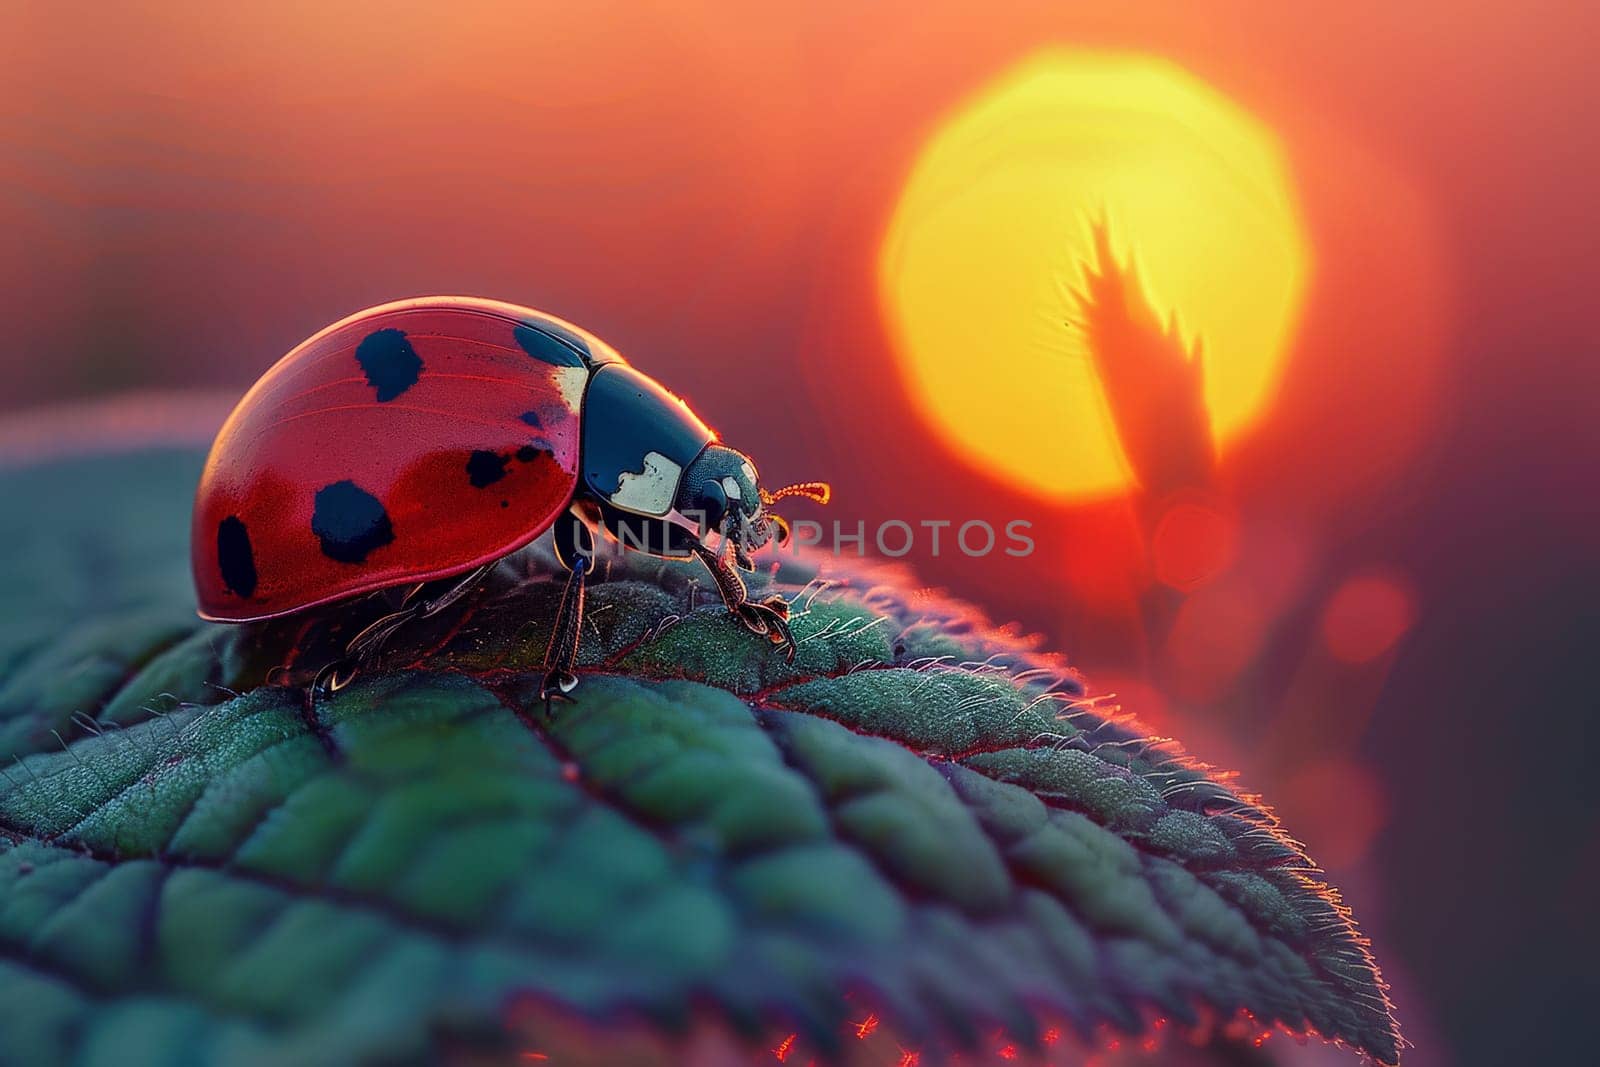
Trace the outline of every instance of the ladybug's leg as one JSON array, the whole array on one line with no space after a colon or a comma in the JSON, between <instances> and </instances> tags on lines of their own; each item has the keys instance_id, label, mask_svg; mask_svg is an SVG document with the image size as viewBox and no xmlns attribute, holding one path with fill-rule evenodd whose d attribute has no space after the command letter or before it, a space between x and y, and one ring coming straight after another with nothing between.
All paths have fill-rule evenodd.
<instances>
[{"instance_id":1,"label":"ladybug's leg","mask_svg":"<svg viewBox=\"0 0 1600 1067\"><path fill-rule=\"evenodd\" d=\"M793 662L797 653L797 644L788 625L789 605L781 596L771 596L759 602L748 600L748 592L733 560L733 543L725 541L723 553L714 552L696 540L691 549L710 573L726 606L752 632L765 636L775 645L783 649L787 661Z\"/></svg>"},{"instance_id":2,"label":"ladybug's leg","mask_svg":"<svg viewBox=\"0 0 1600 1067\"><path fill-rule=\"evenodd\" d=\"M312 684L313 692L335 692L349 683L399 630L413 620L430 617L461 598L482 582L497 564L490 563L472 571L436 596L425 600L415 599L426 586L418 586L408 594L406 606L374 621L358 633L347 645L343 657L323 667Z\"/></svg>"},{"instance_id":3,"label":"ladybug's leg","mask_svg":"<svg viewBox=\"0 0 1600 1067\"><path fill-rule=\"evenodd\" d=\"M413 620L431 617L457 601L481 583L498 563L490 563L473 570L436 596L425 600L414 599L424 586L414 590L407 598L407 605L400 610L382 617L365 628L351 640L346 649L346 659L359 667L368 661L405 625Z\"/></svg>"},{"instance_id":4,"label":"ladybug's leg","mask_svg":"<svg viewBox=\"0 0 1600 1067\"><path fill-rule=\"evenodd\" d=\"M548 712L550 703L557 700L568 701L579 680L573 672L580 637L585 593L585 575L591 564L587 558L580 557L574 564L563 592L554 627L543 664L544 673L540 694Z\"/></svg>"},{"instance_id":5,"label":"ladybug's leg","mask_svg":"<svg viewBox=\"0 0 1600 1067\"><path fill-rule=\"evenodd\" d=\"M543 665L545 673L541 684L540 697L545 703L547 714L553 701L571 701L570 694L579 681L573 671L579 645L585 598L586 576L593 563L594 540L589 516L569 511L556 520L553 530L553 543L559 560L570 572L558 609Z\"/></svg>"}]
</instances>

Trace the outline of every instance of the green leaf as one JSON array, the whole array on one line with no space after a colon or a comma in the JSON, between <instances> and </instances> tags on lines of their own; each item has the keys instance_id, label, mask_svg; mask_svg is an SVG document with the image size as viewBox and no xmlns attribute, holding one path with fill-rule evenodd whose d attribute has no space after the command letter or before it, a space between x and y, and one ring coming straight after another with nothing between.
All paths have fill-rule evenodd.
<instances>
[{"instance_id":1,"label":"green leaf","mask_svg":"<svg viewBox=\"0 0 1600 1067\"><path fill-rule=\"evenodd\" d=\"M318 620L228 629L193 618L185 538L196 456L149 452L0 473L0 496L33 504L1 519L0 592L9 611L0 629L0 1063L336 1063L507 1056L532 1048L603 1049L602 1061L675 1062L709 1032L752 1055L787 1040L821 1054L901 1047L993 1055L997 1031L1018 1048L1047 1049L1064 1027L1092 1048L1108 1026L1143 1035L1157 1016L1181 1025L1248 1015L1395 1061L1400 1041L1377 972L1345 910L1276 820L1170 745L1150 743L1081 702L1075 678L953 603L913 601L892 572L842 567L788 555L754 586L796 594L800 655L792 666L734 623L692 567L634 557L613 560L591 588L577 701L547 716L535 689L560 583L542 546L503 566L481 594L406 633L381 664L309 714L297 685L376 605L357 606Z\"/></svg>"}]
</instances>

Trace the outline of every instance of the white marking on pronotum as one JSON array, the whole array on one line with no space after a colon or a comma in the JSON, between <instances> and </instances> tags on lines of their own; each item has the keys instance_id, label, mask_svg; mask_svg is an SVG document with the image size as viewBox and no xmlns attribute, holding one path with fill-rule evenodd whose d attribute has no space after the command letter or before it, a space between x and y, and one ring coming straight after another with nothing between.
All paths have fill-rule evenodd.
<instances>
[{"instance_id":1,"label":"white marking on pronotum","mask_svg":"<svg viewBox=\"0 0 1600 1067\"><path fill-rule=\"evenodd\" d=\"M643 469L638 472L624 472L620 475L618 488L612 495L612 503L626 510L650 516L666 516L671 510L683 470L680 466L659 452L651 451L643 458Z\"/></svg>"},{"instance_id":2,"label":"white marking on pronotum","mask_svg":"<svg viewBox=\"0 0 1600 1067\"><path fill-rule=\"evenodd\" d=\"M580 410L585 389L589 379L589 372L587 367L551 367L553 382L567 407L573 411Z\"/></svg>"}]
</instances>

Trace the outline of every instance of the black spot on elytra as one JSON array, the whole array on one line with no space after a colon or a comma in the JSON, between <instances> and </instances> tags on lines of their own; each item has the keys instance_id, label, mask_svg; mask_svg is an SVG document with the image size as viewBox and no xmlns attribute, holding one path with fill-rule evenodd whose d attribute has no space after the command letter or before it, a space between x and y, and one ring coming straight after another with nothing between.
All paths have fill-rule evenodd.
<instances>
[{"instance_id":1,"label":"black spot on elytra","mask_svg":"<svg viewBox=\"0 0 1600 1067\"><path fill-rule=\"evenodd\" d=\"M471 454L465 468L472 485L477 488L484 488L502 479L506 473L507 459L491 450L476 450Z\"/></svg>"},{"instance_id":2,"label":"black spot on elytra","mask_svg":"<svg viewBox=\"0 0 1600 1067\"><path fill-rule=\"evenodd\" d=\"M217 534L217 553L220 573L226 588L241 597L250 597L256 589L258 577L247 528L243 521L236 516L228 516L219 523Z\"/></svg>"},{"instance_id":3,"label":"black spot on elytra","mask_svg":"<svg viewBox=\"0 0 1600 1067\"><path fill-rule=\"evenodd\" d=\"M518 449L516 453L517 460L523 463L528 463L532 462L540 455L543 450L530 445L525 445Z\"/></svg>"},{"instance_id":4,"label":"black spot on elytra","mask_svg":"<svg viewBox=\"0 0 1600 1067\"><path fill-rule=\"evenodd\" d=\"M514 329L514 336L519 346L531 357L556 366L571 367L585 367L584 355L567 339L558 337L552 333L520 323Z\"/></svg>"},{"instance_id":5,"label":"black spot on elytra","mask_svg":"<svg viewBox=\"0 0 1600 1067\"><path fill-rule=\"evenodd\" d=\"M370 384L376 389L376 399L381 402L393 400L404 393L418 381L423 364L404 332L398 329L388 328L375 331L364 338L356 350L355 357Z\"/></svg>"},{"instance_id":6,"label":"black spot on elytra","mask_svg":"<svg viewBox=\"0 0 1600 1067\"><path fill-rule=\"evenodd\" d=\"M593 355L588 343L580 333L551 319L538 315L534 320L525 324L531 327L544 332L563 341L586 357Z\"/></svg>"},{"instance_id":7,"label":"black spot on elytra","mask_svg":"<svg viewBox=\"0 0 1600 1067\"><path fill-rule=\"evenodd\" d=\"M534 429L543 430L543 424L539 414L535 411L529 411L524 413L520 416L520 420Z\"/></svg>"},{"instance_id":8,"label":"black spot on elytra","mask_svg":"<svg viewBox=\"0 0 1600 1067\"><path fill-rule=\"evenodd\" d=\"M325 486L317 492L312 520L312 531L320 540L323 553L336 561L348 563L362 563L371 551L393 542L394 535L389 516L379 500L348 479Z\"/></svg>"}]
</instances>

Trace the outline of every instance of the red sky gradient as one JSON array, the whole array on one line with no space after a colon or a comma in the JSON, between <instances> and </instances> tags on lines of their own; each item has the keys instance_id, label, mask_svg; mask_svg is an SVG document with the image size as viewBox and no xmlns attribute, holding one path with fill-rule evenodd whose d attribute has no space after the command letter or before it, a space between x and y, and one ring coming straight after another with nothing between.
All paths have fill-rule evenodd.
<instances>
[{"instance_id":1,"label":"red sky gradient","mask_svg":"<svg viewBox=\"0 0 1600 1067\"><path fill-rule=\"evenodd\" d=\"M1599 148L1591 56L1600 16L1575 4L1212 3L554 4L280 4L239 11L185 0L93 13L27 0L9 8L0 53L1 412L139 387L243 388L299 339L363 306L417 293L463 292L534 305L586 325L676 390L774 482L826 477L836 488L826 519L1030 518L1039 552L1026 559L907 558L924 577L1040 633L1146 719L1213 761L1241 766L1348 888L1396 982L1402 1020L1434 1038L1412 1063L1501 1062L1531 1041L1559 1042L1557 994L1517 1002L1526 1029L1497 1029L1484 992L1519 966L1561 976L1561 961L1518 956L1540 938L1481 929L1483 918L1534 907L1510 871L1553 852L1595 855L1596 821L1568 811L1565 780L1517 767L1495 801L1457 794L1492 759L1506 704L1543 683L1549 716L1576 715L1571 634L1595 616L1578 583L1595 572L1600 365L1594 307ZM892 358L875 285L876 255L900 187L927 136L970 95L1037 50L1057 45L1164 56L1204 80L1276 131L1297 186L1313 260L1302 324L1271 412L1222 457L1227 516L1227 568L1186 595L1155 585L1127 502L1064 506L1003 486L946 446L913 412ZM1550 942L1579 909L1549 901ZM1455 886L1453 902L1422 907L1422 887ZM1483 855L1482 836L1507 840L1498 859Z\"/></svg>"}]
</instances>

